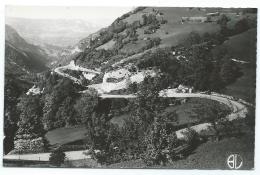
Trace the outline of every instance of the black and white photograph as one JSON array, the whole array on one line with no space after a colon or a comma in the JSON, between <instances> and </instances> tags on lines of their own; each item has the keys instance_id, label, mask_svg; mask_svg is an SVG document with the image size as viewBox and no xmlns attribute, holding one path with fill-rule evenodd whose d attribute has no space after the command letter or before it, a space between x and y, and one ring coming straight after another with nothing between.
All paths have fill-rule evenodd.
<instances>
[{"instance_id":1,"label":"black and white photograph","mask_svg":"<svg viewBox=\"0 0 260 175\"><path fill-rule=\"evenodd\" d=\"M21 5L5 5L4 29L4 59L4 68L3 127L2 134L3 156L2 160L4 168L46 168L61 169L65 168L98 169L133 169L216 170L255 170L256 77L257 66L257 7L200 7L193 5L189 7L169 6L43 6Z\"/></svg>"}]
</instances>

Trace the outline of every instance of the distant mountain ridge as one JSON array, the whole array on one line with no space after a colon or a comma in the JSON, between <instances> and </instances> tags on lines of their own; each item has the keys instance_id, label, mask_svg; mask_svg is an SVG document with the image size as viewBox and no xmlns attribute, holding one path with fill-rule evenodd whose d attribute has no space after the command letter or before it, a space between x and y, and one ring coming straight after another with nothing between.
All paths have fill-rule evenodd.
<instances>
[{"instance_id":1,"label":"distant mountain ridge","mask_svg":"<svg viewBox=\"0 0 260 175\"><path fill-rule=\"evenodd\" d=\"M48 68L44 65L47 63L47 56L41 48L37 46L30 44L23 38L17 33L15 29L8 25L6 25L5 28L5 51L6 71L11 71L8 73L12 73L12 70L9 66L13 67L13 66L17 68L13 70L13 72L40 72Z\"/></svg>"},{"instance_id":2,"label":"distant mountain ridge","mask_svg":"<svg viewBox=\"0 0 260 175\"><path fill-rule=\"evenodd\" d=\"M6 24L13 26L27 41L33 44L38 45L46 44L53 45L65 48L66 47L75 45L79 40L92 33L100 29L104 24L92 23L84 20L78 19L38 19L16 18L11 18L7 17L6 20Z\"/></svg>"}]
</instances>

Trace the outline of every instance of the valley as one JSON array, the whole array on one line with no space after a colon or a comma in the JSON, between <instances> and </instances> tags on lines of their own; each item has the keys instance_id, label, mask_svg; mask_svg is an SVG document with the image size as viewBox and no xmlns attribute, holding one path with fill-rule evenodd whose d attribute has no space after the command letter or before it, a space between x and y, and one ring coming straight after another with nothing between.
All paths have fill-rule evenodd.
<instances>
[{"instance_id":1,"label":"valley","mask_svg":"<svg viewBox=\"0 0 260 175\"><path fill-rule=\"evenodd\" d=\"M245 144L247 135L251 145L254 140L256 69L256 12L252 9L192 8L156 7L138 7L119 17L109 26L97 29L91 34L67 47L50 45L50 43L36 45L30 44L11 27L6 25L5 74L7 81L5 85L5 134L8 139L5 143L4 165L12 167L12 161L35 161L33 166L38 166L37 161L48 162L42 166L52 166L49 158L57 151L63 152L67 157L60 166L65 167L140 168L183 168L187 161L185 168L227 169L227 166L207 164L201 157L213 162L201 150L203 146L208 155L214 155L217 160L223 160L223 154L233 153L231 147L224 153L225 146L230 140L241 146L239 153L249 162L245 169L252 169L254 146ZM25 162L23 166L31 166Z\"/></svg>"}]
</instances>

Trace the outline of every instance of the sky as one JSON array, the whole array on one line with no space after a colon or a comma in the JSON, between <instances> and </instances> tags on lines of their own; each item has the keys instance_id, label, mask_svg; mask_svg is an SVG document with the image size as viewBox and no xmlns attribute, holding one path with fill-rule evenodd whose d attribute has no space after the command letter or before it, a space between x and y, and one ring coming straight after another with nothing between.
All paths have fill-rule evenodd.
<instances>
[{"instance_id":1,"label":"sky","mask_svg":"<svg viewBox=\"0 0 260 175\"><path fill-rule=\"evenodd\" d=\"M6 17L18 17L22 18L43 19L82 19L87 20L91 22L96 20L103 19L111 20L112 21L123 14L128 12L134 8L135 7L102 7L72 6L19 6L6 6L5 9L5 13Z\"/></svg>"}]
</instances>

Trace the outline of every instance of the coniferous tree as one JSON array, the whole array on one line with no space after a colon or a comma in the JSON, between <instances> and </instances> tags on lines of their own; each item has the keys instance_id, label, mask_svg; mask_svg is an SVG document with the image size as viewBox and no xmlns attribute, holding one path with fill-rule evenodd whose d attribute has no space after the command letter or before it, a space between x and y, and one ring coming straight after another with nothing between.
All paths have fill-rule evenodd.
<instances>
[{"instance_id":1,"label":"coniferous tree","mask_svg":"<svg viewBox=\"0 0 260 175\"><path fill-rule=\"evenodd\" d=\"M17 135L21 135L26 134L31 135L32 138L35 138L43 135L44 133L44 131L41 119L42 117L42 109L39 96L35 95L37 96L28 95L30 96L24 96L20 98L20 102L17 105L18 109L20 113L20 118L18 124L18 128L19 128L16 134Z\"/></svg>"}]
</instances>

